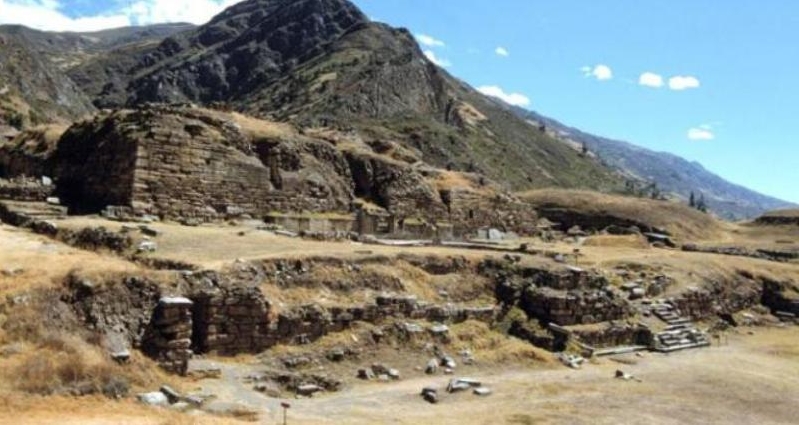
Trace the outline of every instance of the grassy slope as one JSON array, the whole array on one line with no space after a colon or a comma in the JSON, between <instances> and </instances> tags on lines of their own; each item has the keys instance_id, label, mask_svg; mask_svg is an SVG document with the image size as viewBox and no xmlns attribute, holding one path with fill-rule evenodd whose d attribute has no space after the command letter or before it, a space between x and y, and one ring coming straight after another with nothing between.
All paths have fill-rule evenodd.
<instances>
[{"instance_id":1,"label":"grassy slope","mask_svg":"<svg viewBox=\"0 0 799 425\"><path fill-rule=\"evenodd\" d=\"M582 191L547 190L525 192L518 195L538 208L551 208L555 207L573 210L588 215L601 214L615 216L625 220L635 221L646 224L652 227L664 229L677 237L695 239L717 239L724 230L724 225L710 215L702 213L677 202L653 200L602 194L594 192Z\"/></svg>"},{"instance_id":2,"label":"grassy slope","mask_svg":"<svg viewBox=\"0 0 799 425\"><path fill-rule=\"evenodd\" d=\"M593 159L580 156L576 151L545 134L424 59L409 33L379 24L369 24L347 34L328 48L326 52L304 63L282 79L240 102L240 106L253 113L313 126L330 125L355 128L369 138L398 141L422 154L425 161L437 166L469 171L479 171L516 189L551 187L584 188L610 190L620 186L620 181L614 173ZM480 118L468 120L458 110L467 109Z\"/></svg>"}]
</instances>

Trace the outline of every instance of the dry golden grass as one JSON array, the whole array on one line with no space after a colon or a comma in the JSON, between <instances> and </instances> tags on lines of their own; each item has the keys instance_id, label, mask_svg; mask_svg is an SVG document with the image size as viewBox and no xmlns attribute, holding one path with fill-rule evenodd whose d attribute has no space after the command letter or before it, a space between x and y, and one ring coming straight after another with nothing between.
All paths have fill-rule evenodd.
<instances>
[{"instance_id":1,"label":"dry golden grass","mask_svg":"<svg viewBox=\"0 0 799 425\"><path fill-rule=\"evenodd\" d=\"M0 273L0 285L0 296L18 292L58 285L71 270L93 270L104 273L131 272L139 272L140 268L131 263L109 254L100 254L72 248L42 236L35 235L27 231L0 224Z\"/></svg>"},{"instance_id":2,"label":"dry golden grass","mask_svg":"<svg viewBox=\"0 0 799 425\"><path fill-rule=\"evenodd\" d=\"M242 129L247 134L254 138L297 136L298 133L295 127L289 124L263 120L235 112L228 114Z\"/></svg>"},{"instance_id":3,"label":"dry golden grass","mask_svg":"<svg viewBox=\"0 0 799 425\"><path fill-rule=\"evenodd\" d=\"M478 321L471 320L450 326L451 346L456 351L467 349L479 353L480 361L493 364L513 364L517 366L535 366L540 367L553 364L553 359L551 353L516 338L510 337L490 328L488 324Z\"/></svg>"},{"instance_id":4,"label":"dry golden grass","mask_svg":"<svg viewBox=\"0 0 799 425\"><path fill-rule=\"evenodd\" d=\"M461 102L457 107L456 111L461 119L463 121L467 124L473 126L480 122L486 121L487 117L471 104L465 102Z\"/></svg>"},{"instance_id":5,"label":"dry golden grass","mask_svg":"<svg viewBox=\"0 0 799 425\"><path fill-rule=\"evenodd\" d=\"M668 231L677 238L693 240L718 239L728 230L726 225L709 215L690 208L677 202L667 201L661 201L604 194L596 192L572 190L546 189L518 193L519 197L535 206L543 207L548 206L570 209L586 214L595 214L612 215L627 220L635 221Z\"/></svg>"},{"instance_id":6,"label":"dry golden grass","mask_svg":"<svg viewBox=\"0 0 799 425\"><path fill-rule=\"evenodd\" d=\"M763 217L783 217L794 218L799 217L799 209L785 209L781 210L771 211L763 214Z\"/></svg>"},{"instance_id":7,"label":"dry golden grass","mask_svg":"<svg viewBox=\"0 0 799 425\"><path fill-rule=\"evenodd\" d=\"M457 189L470 191L480 193L484 193L489 192L492 188L485 186L480 186L477 182L476 176L471 176L460 172L452 171L440 171L436 176L433 182L435 186L438 190L448 190Z\"/></svg>"},{"instance_id":8,"label":"dry golden grass","mask_svg":"<svg viewBox=\"0 0 799 425\"><path fill-rule=\"evenodd\" d=\"M111 401L102 396L73 397L65 396L52 396L46 397L32 396L16 393L0 393L0 424L19 425L36 425L56 423L66 425L185 425L240 424L244 422L234 419L208 415L202 416L186 414L162 408L156 408L145 406L131 399Z\"/></svg>"},{"instance_id":9,"label":"dry golden grass","mask_svg":"<svg viewBox=\"0 0 799 425\"><path fill-rule=\"evenodd\" d=\"M583 246L597 247L620 248L627 248L647 250L651 248L646 238L640 235L596 235L586 239Z\"/></svg>"}]
</instances>

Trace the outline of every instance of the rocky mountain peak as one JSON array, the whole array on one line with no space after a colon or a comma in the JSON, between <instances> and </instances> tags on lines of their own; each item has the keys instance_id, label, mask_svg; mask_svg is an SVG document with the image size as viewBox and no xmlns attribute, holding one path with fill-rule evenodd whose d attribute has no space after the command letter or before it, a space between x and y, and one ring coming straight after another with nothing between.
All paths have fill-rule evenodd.
<instances>
[{"instance_id":1,"label":"rocky mountain peak","mask_svg":"<svg viewBox=\"0 0 799 425\"><path fill-rule=\"evenodd\" d=\"M233 6L194 31L185 32L166 39L152 52L144 56L136 70L145 76L132 82L132 95L128 100L129 105L152 101L226 101L252 91L269 83L293 68L302 60L320 54L326 46L336 40L353 27L368 22L368 18L350 2L343 0L251 0Z\"/></svg>"}]
</instances>

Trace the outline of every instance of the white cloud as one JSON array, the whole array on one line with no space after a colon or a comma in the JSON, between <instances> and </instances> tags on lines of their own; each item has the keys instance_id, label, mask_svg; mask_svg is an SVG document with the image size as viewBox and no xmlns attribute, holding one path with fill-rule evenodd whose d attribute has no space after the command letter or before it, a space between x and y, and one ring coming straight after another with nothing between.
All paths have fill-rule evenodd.
<instances>
[{"instance_id":1,"label":"white cloud","mask_svg":"<svg viewBox=\"0 0 799 425\"><path fill-rule=\"evenodd\" d=\"M139 0L132 3L119 1L106 3L115 5L93 16L71 17L63 13L63 2L59 0L0 0L0 24L19 24L46 31L90 31L134 25L144 25L168 22L188 22L200 25L207 22L218 13L241 0Z\"/></svg>"},{"instance_id":2,"label":"white cloud","mask_svg":"<svg viewBox=\"0 0 799 425\"><path fill-rule=\"evenodd\" d=\"M509 56L509 51L505 48L500 46L495 49L495 52L498 56L507 57Z\"/></svg>"},{"instance_id":3,"label":"white cloud","mask_svg":"<svg viewBox=\"0 0 799 425\"><path fill-rule=\"evenodd\" d=\"M425 34L416 34L415 37L419 43L425 46L430 47L445 47L446 45L444 42L433 37Z\"/></svg>"},{"instance_id":4,"label":"white cloud","mask_svg":"<svg viewBox=\"0 0 799 425\"><path fill-rule=\"evenodd\" d=\"M655 88L661 88L664 84L664 80L662 76L651 72L645 72L640 75L639 80L639 85Z\"/></svg>"},{"instance_id":5,"label":"white cloud","mask_svg":"<svg viewBox=\"0 0 799 425\"><path fill-rule=\"evenodd\" d=\"M688 139L696 141L707 141L715 139L715 134L711 125L707 124L702 124L702 125L695 127L689 129L687 133Z\"/></svg>"},{"instance_id":6,"label":"white cloud","mask_svg":"<svg viewBox=\"0 0 799 425\"><path fill-rule=\"evenodd\" d=\"M585 66L580 69L586 77L591 77L595 78L600 81L609 80L613 78L613 74L612 69L608 66L603 64L599 64L593 67L589 66Z\"/></svg>"},{"instance_id":7,"label":"white cloud","mask_svg":"<svg viewBox=\"0 0 799 425\"><path fill-rule=\"evenodd\" d=\"M135 24L144 25L166 22L188 22L199 25L208 22L211 18L232 5L240 2L242 0L140 0L123 9L123 13L127 14Z\"/></svg>"},{"instance_id":8,"label":"white cloud","mask_svg":"<svg viewBox=\"0 0 799 425\"><path fill-rule=\"evenodd\" d=\"M699 88L700 86L700 81L696 77L690 76L675 76L670 78L668 83L670 89L679 91L688 89Z\"/></svg>"},{"instance_id":9,"label":"white cloud","mask_svg":"<svg viewBox=\"0 0 799 425\"><path fill-rule=\"evenodd\" d=\"M60 10L60 3L55 0L0 0L0 24L19 24L40 30L57 31L91 31L132 25L129 17L119 12L86 17L71 18L63 14Z\"/></svg>"},{"instance_id":10,"label":"white cloud","mask_svg":"<svg viewBox=\"0 0 799 425\"><path fill-rule=\"evenodd\" d=\"M431 50L426 50L423 52L427 59L436 65L445 68L452 66L452 63L448 60L444 58L437 57L435 53Z\"/></svg>"},{"instance_id":11,"label":"white cloud","mask_svg":"<svg viewBox=\"0 0 799 425\"><path fill-rule=\"evenodd\" d=\"M530 99L525 95L518 93L506 93L503 89L498 86L482 86L477 88L478 91L488 96L495 97L511 105L525 107L530 105Z\"/></svg>"}]
</instances>

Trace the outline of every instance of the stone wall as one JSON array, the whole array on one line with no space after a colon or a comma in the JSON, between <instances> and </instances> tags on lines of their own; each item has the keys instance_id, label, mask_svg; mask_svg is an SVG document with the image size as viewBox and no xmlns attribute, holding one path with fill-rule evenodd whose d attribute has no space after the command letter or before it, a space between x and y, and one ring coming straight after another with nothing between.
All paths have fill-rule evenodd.
<instances>
[{"instance_id":1,"label":"stone wall","mask_svg":"<svg viewBox=\"0 0 799 425\"><path fill-rule=\"evenodd\" d=\"M347 233L353 231L355 227L355 217L342 215L338 216L327 216L323 215L315 216L283 214L270 214L265 219L266 222L278 225L287 230L295 232L330 233Z\"/></svg>"},{"instance_id":2,"label":"stone wall","mask_svg":"<svg viewBox=\"0 0 799 425\"><path fill-rule=\"evenodd\" d=\"M579 324L589 324L614 320L622 320L628 318L632 313L631 305L610 290L603 289L597 290L580 290L564 291L547 288L528 287L523 294L520 306L530 317L534 317L544 322L551 322L563 326Z\"/></svg>"},{"instance_id":3,"label":"stone wall","mask_svg":"<svg viewBox=\"0 0 799 425\"><path fill-rule=\"evenodd\" d=\"M270 313L270 305L257 288L231 287L208 291L204 291L191 295L194 305L192 312L193 320L192 348L199 353L216 353L224 355L234 355L240 353L252 353L259 352L274 344L276 339L271 328Z\"/></svg>"},{"instance_id":4,"label":"stone wall","mask_svg":"<svg viewBox=\"0 0 799 425\"><path fill-rule=\"evenodd\" d=\"M581 326L567 327L566 329L572 337L582 343L595 348L600 348L637 345L644 346L649 346L653 338L653 334L651 330L644 325L624 322L610 322L589 326Z\"/></svg>"},{"instance_id":5,"label":"stone wall","mask_svg":"<svg viewBox=\"0 0 799 425\"><path fill-rule=\"evenodd\" d=\"M441 196L447 206L448 212L448 218L454 227L453 231L456 236L463 236L468 235L481 227L490 227L522 234L531 234L537 221L537 214L534 208L516 199L501 193L488 194L477 192L473 190L455 189L441 192Z\"/></svg>"},{"instance_id":6,"label":"stone wall","mask_svg":"<svg viewBox=\"0 0 799 425\"><path fill-rule=\"evenodd\" d=\"M142 344L143 351L159 362L160 366L166 370L181 375L185 375L188 369L188 362L194 353L190 348L192 344L192 301L183 297L163 297L159 301Z\"/></svg>"},{"instance_id":7,"label":"stone wall","mask_svg":"<svg viewBox=\"0 0 799 425\"><path fill-rule=\"evenodd\" d=\"M26 202L42 202L52 195L54 188L52 185L43 184L41 179L21 178L15 178L11 179L0 179L0 199L5 199Z\"/></svg>"}]
</instances>

